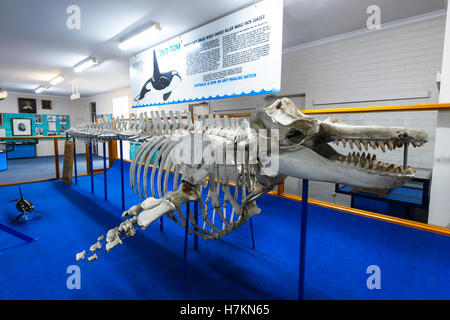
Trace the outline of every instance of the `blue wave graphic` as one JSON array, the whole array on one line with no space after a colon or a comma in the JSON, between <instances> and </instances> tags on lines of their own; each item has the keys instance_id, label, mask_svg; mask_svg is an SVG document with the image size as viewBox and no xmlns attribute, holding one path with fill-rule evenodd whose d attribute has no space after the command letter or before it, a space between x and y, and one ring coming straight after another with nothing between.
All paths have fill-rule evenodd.
<instances>
[{"instance_id":1,"label":"blue wave graphic","mask_svg":"<svg viewBox=\"0 0 450 320\"><path fill-rule=\"evenodd\" d=\"M229 98L247 96L266 94L279 93L281 89L277 89L275 88L271 90L263 90L256 92L252 90L251 92L247 93L243 92L239 94L224 95L222 96L217 95L214 97L211 96L207 97L203 97L194 99L187 99L167 102L153 103L140 105L132 106L132 108L140 108L144 107L157 106L174 104L183 103L196 102L208 100L215 100Z\"/></svg>"}]
</instances>

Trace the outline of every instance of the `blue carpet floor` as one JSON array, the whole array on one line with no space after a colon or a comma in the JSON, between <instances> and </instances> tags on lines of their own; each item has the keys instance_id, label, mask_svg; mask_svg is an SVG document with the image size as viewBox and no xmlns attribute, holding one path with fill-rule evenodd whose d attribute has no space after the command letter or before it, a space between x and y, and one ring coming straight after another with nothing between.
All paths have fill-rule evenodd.
<instances>
[{"instance_id":1,"label":"blue carpet floor","mask_svg":"<svg viewBox=\"0 0 450 320\"><path fill-rule=\"evenodd\" d=\"M19 159L11 159L7 160L8 165L8 169L0 172L0 185L4 184L35 180L51 178L55 177L55 163L54 156L44 156L40 157ZM77 174L83 174L87 173L86 158L85 154L77 154ZM94 169L103 169L103 158L99 156L93 155L93 165ZM59 155L59 161L60 175L62 175L63 165L63 155Z\"/></svg>"},{"instance_id":2,"label":"blue carpet floor","mask_svg":"<svg viewBox=\"0 0 450 320\"><path fill-rule=\"evenodd\" d=\"M78 185L70 187L58 181L22 185L24 194L42 214L25 223L11 224L10 220L16 213L13 202L5 202L17 197L17 187L0 187L0 223L40 240L31 243L0 251L0 299L296 299L298 274L300 203L267 195L257 201L263 212L253 219L255 233L256 251L251 250L250 228L248 223L218 241L199 241L199 251L193 251L193 237L189 237L188 274L185 292L181 291L184 229L165 218L164 232L160 232L158 222L152 225L109 253L101 255L96 262L75 261L75 253L89 248L100 234L121 223L120 168L117 162L108 172L108 201L103 200L103 175L95 175L95 194L90 193L90 177L80 177ZM450 237L399 226L310 205L308 221L305 298L310 299L450 299ZM369 290L365 284L369 275L365 272L369 265L378 265L381 270L381 290ZM66 272L69 265L78 265L81 270L81 290L68 290L66 284L68 276ZM141 201L128 186L128 163L125 172L127 208ZM0 231L0 248L21 243L20 240Z\"/></svg>"}]
</instances>

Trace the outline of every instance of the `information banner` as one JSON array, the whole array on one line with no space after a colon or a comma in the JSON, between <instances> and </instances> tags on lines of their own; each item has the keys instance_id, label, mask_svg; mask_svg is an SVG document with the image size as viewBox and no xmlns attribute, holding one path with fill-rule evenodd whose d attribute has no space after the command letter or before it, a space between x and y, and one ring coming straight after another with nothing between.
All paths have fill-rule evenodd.
<instances>
[{"instance_id":1,"label":"information banner","mask_svg":"<svg viewBox=\"0 0 450 320\"><path fill-rule=\"evenodd\" d=\"M254 95L280 92L281 78L283 0L265 0L170 40L130 58L130 73L132 104L134 108L141 107Z\"/></svg>"}]
</instances>

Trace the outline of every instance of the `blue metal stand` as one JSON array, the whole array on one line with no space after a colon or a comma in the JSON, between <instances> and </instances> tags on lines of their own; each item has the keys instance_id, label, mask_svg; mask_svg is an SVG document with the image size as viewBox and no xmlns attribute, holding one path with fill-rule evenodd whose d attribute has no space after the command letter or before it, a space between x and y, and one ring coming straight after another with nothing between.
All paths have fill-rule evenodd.
<instances>
[{"instance_id":1,"label":"blue metal stand","mask_svg":"<svg viewBox=\"0 0 450 320\"><path fill-rule=\"evenodd\" d=\"M199 207L198 205L198 201L195 201L194 204L194 220L197 225L198 223L198 211ZM194 234L194 250L197 251L198 249L198 235ZM198 230L195 226L194 229L195 231L199 231Z\"/></svg>"},{"instance_id":2,"label":"blue metal stand","mask_svg":"<svg viewBox=\"0 0 450 320\"><path fill-rule=\"evenodd\" d=\"M187 269L187 256L188 236L189 223L190 211L190 202L186 203L186 214L185 231L184 250L183 266L182 283L182 289L184 292L186 279Z\"/></svg>"},{"instance_id":3,"label":"blue metal stand","mask_svg":"<svg viewBox=\"0 0 450 320\"><path fill-rule=\"evenodd\" d=\"M21 244L20 244L2 248L0 248L0 251L4 251L4 250L19 246L25 244L30 243L34 241L39 240L30 237L13 229L12 229L7 226L3 224L0 224L0 231L3 231L11 235L24 241L26 242Z\"/></svg>"},{"instance_id":4,"label":"blue metal stand","mask_svg":"<svg viewBox=\"0 0 450 320\"><path fill-rule=\"evenodd\" d=\"M253 250L257 249L255 247L254 232L253 227L252 218L248 219L250 220L250 228L251 234L252 246L252 250Z\"/></svg>"},{"instance_id":5,"label":"blue metal stand","mask_svg":"<svg viewBox=\"0 0 450 320\"><path fill-rule=\"evenodd\" d=\"M93 176L94 170L93 166L92 149L92 144L90 141L89 146L90 163L90 167L91 185L91 192L94 193L94 174Z\"/></svg>"},{"instance_id":6,"label":"blue metal stand","mask_svg":"<svg viewBox=\"0 0 450 320\"><path fill-rule=\"evenodd\" d=\"M122 206L122 210L125 210L125 204L124 185L124 173L123 154L123 144L122 140L119 140L120 148L120 158L121 176L121 194Z\"/></svg>"},{"instance_id":7,"label":"blue metal stand","mask_svg":"<svg viewBox=\"0 0 450 320\"><path fill-rule=\"evenodd\" d=\"M298 293L298 300L304 300L304 290L305 268L306 233L307 229L307 218L308 200L308 196L309 180L303 178L302 191L302 202L300 234L300 239L299 270Z\"/></svg>"},{"instance_id":8,"label":"blue metal stand","mask_svg":"<svg viewBox=\"0 0 450 320\"><path fill-rule=\"evenodd\" d=\"M103 155L104 173L104 197L106 201L107 199L107 174L106 157L106 144L104 141L103 146Z\"/></svg>"},{"instance_id":9,"label":"blue metal stand","mask_svg":"<svg viewBox=\"0 0 450 320\"><path fill-rule=\"evenodd\" d=\"M75 179L75 183L76 185L78 181L77 172L77 166L76 149L76 143L75 138L73 138L74 146L74 163Z\"/></svg>"},{"instance_id":10,"label":"blue metal stand","mask_svg":"<svg viewBox=\"0 0 450 320\"><path fill-rule=\"evenodd\" d=\"M159 219L160 223L160 231L163 232L164 230L164 222L163 217L162 215Z\"/></svg>"}]
</instances>

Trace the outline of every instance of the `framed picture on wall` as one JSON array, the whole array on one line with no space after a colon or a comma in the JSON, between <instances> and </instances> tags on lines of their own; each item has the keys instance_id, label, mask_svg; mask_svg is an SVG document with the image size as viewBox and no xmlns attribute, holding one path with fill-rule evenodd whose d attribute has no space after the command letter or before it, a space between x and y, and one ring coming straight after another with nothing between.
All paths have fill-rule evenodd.
<instances>
[{"instance_id":1,"label":"framed picture on wall","mask_svg":"<svg viewBox=\"0 0 450 320\"><path fill-rule=\"evenodd\" d=\"M60 125L60 133L63 134L65 130L66 132L67 128L66 125Z\"/></svg>"},{"instance_id":2,"label":"framed picture on wall","mask_svg":"<svg viewBox=\"0 0 450 320\"><path fill-rule=\"evenodd\" d=\"M47 121L52 122L58 121L57 120L57 116L55 115L47 115Z\"/></svg>"},{"instance_id":3,"label":"framed picture on wall","mask_svg":"<svg viewBox=\"0 0 450 320\"><path fill-rule=\"evenodd\" d=\"M0 126L1 126L5 125L3 123L3 113L0 113Z\"/></svg>"},{"instance_id":4,"label":"framed picture on wall","mask_svg":"<svg viewBox=\"0 0 450 320\"><path fill-rule=\"evenodd\" d=\"M11 118L12 131L12 135L15 136L31 136L32 134L32 120L30 119L23 119L13 118L12 120Z\"/></svg>"},{"instance_id":5,"label":"framed picture on wall","mask_svg":"<svg viewBox=\"0 0 450 320\"><path fill-rule=\"evenodd\" d=\"M41 115L37 114L36 116L35 114L35 124L43 124L43 115Z\"/></svg>"},{"instance_id":6,"label":"framed picture on wall","mask_svg":"<svg viewBox=\"0 0 450 320\"><path fill-rule=\"evenodd\" d=\"M35 130L35 135L38 136L43 136L44 134L44 128L42 127L36 127Z\"/></svg>"},{"instance_id":7,"label":"framed picture on wall","mask_svg":"<svg viewBox=\"0 0 450 320\"><path fill-rule=\"evenodd\" d=\"M56 122L48 122L48 131L56 131Z\"/></svg>"},{"instance_id":8,"label":"framed picture on wall","mask_svg":"<svg viewBox=\"0 0 450 320\"><path fill-rule=\"evenodd\" d=\"M36 99L24 98L18 98L18 101L19 113L36 113Z\"/></svg>"},{"instance_id":9,"label":"framed picture on wall","mask_svg":"<svg viewBox=\"0 0 450 320\"><path fill-rule=\"evenodd\" d=\"M62 124L66 124L67 122L67 116L65 115L60 115L59 117L61 125Z\"/></svg>"},{"instance_id":10,"label":"framed picture on wall","mask_svg":"<svg viewBox=\"0 0 450 320\"><path fill-rule=\"evenodd\" d=\"M43 109L52 110L52 101L50 100L41 100L41 108Z\"/></svg>"}]
</instances>

